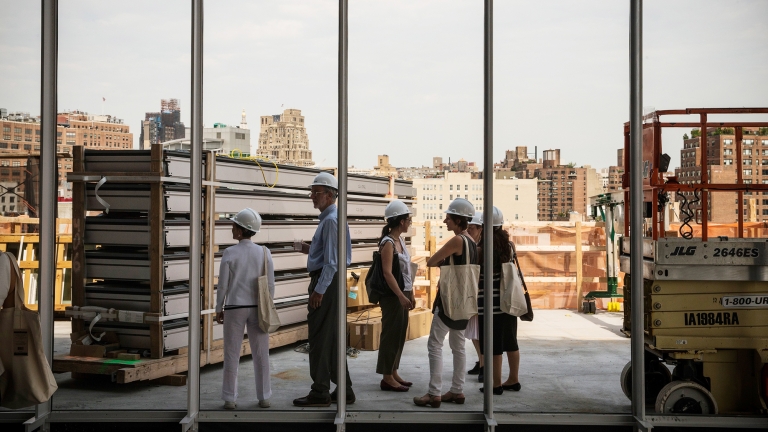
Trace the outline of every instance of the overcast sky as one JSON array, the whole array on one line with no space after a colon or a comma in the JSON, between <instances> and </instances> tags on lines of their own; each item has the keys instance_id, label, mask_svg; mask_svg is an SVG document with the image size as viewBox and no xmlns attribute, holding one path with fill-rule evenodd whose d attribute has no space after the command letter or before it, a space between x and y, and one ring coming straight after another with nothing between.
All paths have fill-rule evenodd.
<instances>
[{"instance_id":1,"label":"overcast sky","mask_svg":"<svg viewBox=\"0 0 768 432\"><path fill-rule=\"evenodd\" d=\"M479 0L351 0L349 55L349 161L357 167L375 166L377 154L387 153L395 166L430 165L432 156L483 162L483 2ZM622 123L628 120L628 64L629 1L607 0L565 1L495 1L494 159L501 160L504 150L527 144L530 152L560 147L563 161L602 168L616 163L616 149L623 145ZM241 109L246 109L255 148L259 115L279 114L284 107L302 109L316 163L326 166L337 165L337 36L338 2L328 0L206 1L205 20L204 121L239 125ZM173 0L149 1L60 0L59 110L74 109L116 115L130 125L137 146L143 112L159 110L160 98L179 98L185 123L190 124L190 1ZM644 20L644 106L666 109L693 107L768 106L768 35L764 23L768 13L768 0L646 0ZM0 1L0 107L39 115L40 4L36 1ZM664 134L665 148L677 167L683 129Z\"/></svg>"}]
</instances>

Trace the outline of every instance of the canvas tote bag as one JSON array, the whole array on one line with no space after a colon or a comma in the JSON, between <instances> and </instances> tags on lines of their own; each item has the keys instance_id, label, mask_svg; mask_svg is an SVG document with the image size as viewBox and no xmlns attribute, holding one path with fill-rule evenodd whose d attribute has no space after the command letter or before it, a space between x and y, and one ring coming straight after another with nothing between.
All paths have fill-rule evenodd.
<instances>
[{"instance_id":1,"label":"canvas tote bag","mask_svg":"<svg viewBox=\"0 0 768 432\"><path fill-rule=\"evenodd\" d=\"M258 289L258 303L259 325L262 330L267 333L271 333L277 330L281 325L278 314L274 305L272 297L270 296L269 289L267 271L267 248L262 245L264 258L263 275L259 277L257 281Z\"/></svg>"},{"instance_id":2,"label":"canvas tote bag","mask_svg":"<svg viewBox=\"0 0 768 432\"><path fill-rule=\"evenodd\" d=\"M43 350L40 319L38 313L27 309L23 302L24 289L16 258L11 253L0 253L0 260L9 260L11 272L7 274L0 274L0 278L10 278L10 291L15 287L15 298L14 307L0 310L0 406L12 409L29 407L47 401L58 388ZM16 276L14 281L12 275Z\"/></svg>"},{"instance_id":3,"label":"canvas tote bag","mask_svg":"<svg viewBox=\"0 0 768 432\"><path fill-rule=\"evenodd\" d=\"M528 312L523 285L518 269L515 264L513 255L513 260L502 264L501 272L500 297L500 307L502 312L518 317L522 316Z\"/></svg>"},{"instance_id":4,"label":"canvas tote bag","mask_svg":"<svg viewBox=\"0 0 768 432\"><path fill-rule=\"evenodd\" d=\"M519 260L516 253L516 249L514 244L512 241L511 243L513 255L513 260L517 268L517 273L520 278L522 284L527 311L518 317L523 321L532 322L534 317L533 309L532 309L530 296L523 276L520 267Z\"/></svg>"},{"instance_id":5,"label":"canvas tote bag","mask_svg":"<svg viewBox=\"0 0 768 432\"><path fill-rule=\"evenodd\" d=\"M453 254L449 259L449 265L440 267L440 273L439 290L442 302L443 313L452 320L467 320L478 314L477 301L477 295L480 271L480 265L474 264L455 265L453 261ZM468 240L462 236L465 248L464 255L468 262L469 252Z\"/></svg>"}]
</instances>

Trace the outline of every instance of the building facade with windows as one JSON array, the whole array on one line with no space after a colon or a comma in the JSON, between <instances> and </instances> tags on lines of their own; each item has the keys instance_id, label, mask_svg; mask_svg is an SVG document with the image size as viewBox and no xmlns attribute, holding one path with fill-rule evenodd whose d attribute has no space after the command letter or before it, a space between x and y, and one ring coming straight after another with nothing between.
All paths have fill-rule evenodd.
<instances>
[{"instance_id":1,"label":"building facade with windows","mask_svg":"<svg viewBox=\"0 0 768 432\"><path fill-rule=\"evenodd\" d=\"M312 152L309 148L309 140L301 110L295 109L287 109L281 114L260 117L260 129L258 145L256 154L284 164L307 167L315 166L312 157Z\"/></svg>"},{"instance_id":2,"label":"building facade with windows","mask_svg":"<svg viewBox=\"0 0 768 432\"><path fill-rule=\"evenodd\" d=\"M145 113L145 119L141 122L139 144L142 149L150 149L151 145L184 138L185 136L185 127L180 117L180 104L178 99L161 99L161 110L158 112L149 112Z\"/></svg>"},{"instance_id":3,"label":"building facade with windows","mask_svg":"<svg viewBox=\"0 0 768 432\"><path fill-rule=\"evenodd\" d=\"M737 169L741 169L744 184L768 184L768 132L767 128L745 128L743 129L742 148L742 165L738 168L734 130L729 128L708 128L706 136L706 145L709 180L712 183L736 183L738 174ZM699 129L693 129L690 139L686 134L681 151L681 166L675 169L675 175L681 184L695 185L701 182L701 133ZM738 213L738 198L735 192L718 192L709 194L708 205L708 221L723 223L737 222ZM744 215L752 219L748 207L754 210L754 221L768 222L768 192L748 191L744 193ZM701 193L683 192L679 200L682 207L688 202L700 199ZM697 213L701 212L700 202L690 205Z\"/></svg>"},{"instance_id":4,"label":"building facade with windows","mask_svg":"<svg viewBox=\"0 0 768 432\"><path fill-rule=\"evenodd\" d=\"M470 201L475 207L476 211L483 211L483 180L472 178L472 173L455 173L447 172L443 178L421 178L413 180L413 186L417 192L417 198L413 217L416 224L414 224L415 234L411 241L418 247L424 245L426 234L423 222L430 221L431 229L431 234L435 236L438 242L442 239L452 235L447 231L443 222L445 216L444 211L453 199L461 197ZM537 179L494 179L493 193L494 205L500 209L504 215L506 224L512 224L517 221L524 222L537 221Z\"/></svg>"},{"instance_id":5,"label":"building facade with windows","mask_svg":"<svg viewBox=\"0 0 768 432\"><path fill-rule=\"evenodd\" d=\"M71 187L66 178L67 173L72 171L72 147L83 146L90 149L106 149L110 150L131 149L133 145L133 136L128 127L122 120L109 115L94 116L82 111L70 111L57 114L57 127L58 181L58 197L71 198ZM39 157L41 135L39 118L31 116L27 113L7 113L4 109L0 111L0 127L2 131L0 138L0 181L6 185L0 190L0 194L16 194L15 202L18 197L23 197L25 192L25 180L30 172L29 161ZM21 206L13 212L26 213ZM6 212L11 212L10 207L6 207Z\"/></svg>"}]
</instances>

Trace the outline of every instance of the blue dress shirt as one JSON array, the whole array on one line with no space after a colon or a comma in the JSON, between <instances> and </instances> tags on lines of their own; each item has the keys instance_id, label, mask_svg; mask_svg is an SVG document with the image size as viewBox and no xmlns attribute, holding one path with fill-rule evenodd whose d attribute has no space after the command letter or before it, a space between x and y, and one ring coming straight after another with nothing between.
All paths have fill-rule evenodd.
<instances>
[{"instance_id":1,"label":"blue dress shirt","mask_svg":"<svg viewBox=\"0 0 768 432\"><path fill-rule=\"evenodd\" d=\"M311 241L307 262L307 268L310 272L322 269L321 275L315 287L314 291L320 294L324 294L338 269L337 253L338 243L337 233L338 229L338 221L337 206L332 204L320 214L319 218L320 222L314 235ZM351 239L348 225L346 226L347 236L346 261L348 267L351 263Z\"/></svg>"}]
</instances>

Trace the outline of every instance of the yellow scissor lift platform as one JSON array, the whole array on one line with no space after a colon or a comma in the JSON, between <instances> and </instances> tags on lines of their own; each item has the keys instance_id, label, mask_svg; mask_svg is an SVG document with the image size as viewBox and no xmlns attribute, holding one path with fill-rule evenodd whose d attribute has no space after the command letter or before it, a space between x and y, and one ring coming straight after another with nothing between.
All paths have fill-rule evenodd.
<instances>
[{"instance_id":1,"label":"yellow scissor lift platform","mask_svg":"<svg viewBox=\"0 0 768 432\"><path fill-rule=\"evenodd\" d=\"M768 389L768 255L768 240L718 237L704 241L700 238L643 239L644 320L646 358L645 362L646 402L654 404L657 414L718 414L767 413L766 396ZM625 276L625 332L630 330L631 291L630 256L630 238L624 236L621 243L620 266ZM627 363L621 375L621 384L625 394L631 396L631 366ZM674 366L672 372L666 365Z\"/></svg>"}]
</instances>

